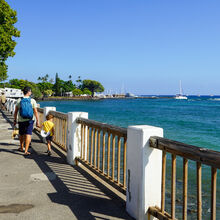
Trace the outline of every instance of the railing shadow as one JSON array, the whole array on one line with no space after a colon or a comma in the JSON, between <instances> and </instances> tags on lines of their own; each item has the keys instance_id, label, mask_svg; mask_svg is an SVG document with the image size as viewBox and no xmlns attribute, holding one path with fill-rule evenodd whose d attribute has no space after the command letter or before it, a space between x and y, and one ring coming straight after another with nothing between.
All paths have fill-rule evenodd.
<instances>
[{"instance_id":1,"label":"railing shadow","mask_svg":"<svg viewBox=\"0 0 220 220\"><path fill-rule=\"evenodd\" d=\"M49 156L43 154L39 154L35 149L36 144L40 144L34 139L32 142L32 152L31 156L26 157L34 160L44 174L52 173L56 173L56 179L49 180L55 189L57 193L49 193L48 196L52 202L64 205L69 207L77 219L93 219L97 218L104 219L110 219L114 218L125 219L132 219L126 212L125 203L115 194L89 174L85 170L78 166L69 166L66 162L66 158L64 157L53 156L49 157Z\"/></svg>"},{"instance_id":2,"label":"railing shadow","mask_svg":"<svg viewBox=\"0 0 220 220\"><path fill-rule=\"evenodd\" d=\"M33 135L32 144L31 155L24 158L34 160L44 174L48 176L48 174L55 174L56 178L47 178L56 191L55 193L48 193L48 196L52 202L63 205L68 206L72 212L76 219L133 219L127 214L125 206L125 201L123 201L114 193L98 181L79 166L71 166L66 163L66 157L57 149L53 148L53 156L48 156L42 153L42 149L46 149L45 144L43 144L38 134L37 136ZM12 125L12 115L9 113L1 111L2 114L6 121ZM23 155L19 152L16 152L16 150L8 150L7 153L13 153Z\"/></svg>"}]
</instances>

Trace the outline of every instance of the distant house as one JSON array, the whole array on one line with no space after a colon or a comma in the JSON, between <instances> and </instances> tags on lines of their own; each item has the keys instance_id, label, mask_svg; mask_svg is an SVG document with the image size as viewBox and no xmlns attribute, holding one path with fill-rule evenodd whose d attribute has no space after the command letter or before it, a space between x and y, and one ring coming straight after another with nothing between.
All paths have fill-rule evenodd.
<instances>
[{"instance_id":1,"label":"distant house","mask_svg":"<svg viewBox=\"0 0 220 220\"><path fill-rule=\"evenodd\" d=\"M0 93L2 94L4 92L6 97L9 98L18 98L23 97L23 91L22 93L21 89L9 88L0 88Z\"/></svg>"},{"instance_id":2,"label":"distant house","mask_svg":"<svg viewBox=\"0 0 220 220\"><path fill-rule=\"evenodd\" d=\"M73 93L71 92L66 92L65 91L64 96L71 97L73 96Z\"/></svg>"}]
</instances>

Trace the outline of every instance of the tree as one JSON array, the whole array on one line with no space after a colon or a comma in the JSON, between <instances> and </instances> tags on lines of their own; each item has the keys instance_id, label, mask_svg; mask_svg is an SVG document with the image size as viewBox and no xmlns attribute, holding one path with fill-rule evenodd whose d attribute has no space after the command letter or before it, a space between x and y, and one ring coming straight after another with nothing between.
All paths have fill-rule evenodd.
<instances>
[{"instance_id":1,"label":"tree","mask_svg":"<svg viewBox=\"0 0 220 220\"><path fill-rule=\"evenodd\" d=\"M48 79L49 75L47 74L43 77L38 77L38 80L44 82L42 83L47 82L48 82Z\"/></svg>"},{"instance_id":2,"label":"tree","mask_svg":"<svg viewBox=\"0 0 220 220\"><path fill-rule=\"evenodd\" d=\"M73 96L78 96L83 94L81 90L76 88L72 91Z\"/></svg>"},{"instance_id":3,"label":"tree","mask_svg":"<svg viewBox=\"0 0 220 220\"><path fill-rule=\"evenodd\" d=\"M17 14L15 10L11 9L8 3L4 0L0 0L0 50L0 81L3 81L7 79L7 67L6 63L5 63L8 57L13 57L15 54L14 49L16 45L16 43L13 37L20 37L20 31L16 30L18 29L14 27L14 25L17 21L17 17L16 16Z\"/></svg>"},{"instance_id":4,"label":"tree","mask_svg":"<svg viewBox=\"0 0 220 220\"><path fill-rule=\"evenodd\" d=\"M89 95L92 95L92 93L88 88L84 88L86 89L83 89L82 93L83 91L83 94Z\"/></svg>"},{"instance_id":5,"label":"tree","mask_svg":"<svg viewBox=\"0 0 220 220\"><path fill-rule=\"evenodd\" d=\"M47 90L52 90L52 89L54 85L52 83L48 82L40 82L42 83L37 83L37 85L40 90L42 94L47 95L45 92Z\"/></svg>"},{"instance_id":6,"label":"tree","mask_svg":"<svg viewBox=\"0 0 220 220\"><path fill-rule=\"evenodd\" d=\"M86 88L90 90L92 94L92 98L93 97L95 92L103 92L104 90L104 88L100 82L93 80L83 80L82 85L82 90L84 90Z\"/></svg>"},{"instance_id":7,"label":"tree","mask_svg":"<svg viewBox=\"0 0 220 220\"><path fill-rule=\"evenodd\" d=\"M25 80L13 79L9 81L9 85L6 85L10 88L15 88L23 90L24 87L27 86L31 87L32 93L35 98L39 98L43 95L42 94L38 86L36 86L38 85L34 83L27 80Z\"/></svg>"},{"instance_id":8,"label":"tree","mask_svg":"<svg viewBox=\"0 0 220 220\"><path fill-rule=\"evenodd\" d=\"M82 85L82 81L80 76L79 75L77 80L76 81L78 90L79 89L81 89Z\"/></svg>"},{"instance_id":9,"label":"tree","mask_svg":"<svg viewBox=\"0 0 220 220\"><path fill-rule=\"evenodd\" d=\"M54 91L56 96L60 95L61 93L61 84L62 86L61 80L58 76L58 72L57 74L56 72L55 83L53 87L53 91Z\"/></svg>"},{"instance_id":10,"label":"tree","mask_svg":"<svg viewBox=\"0 0 220 220\"><path fill-rule=\"evenodd\" d=\"M51 96L53 93L53 91L49 89L47 90L45 90L44 93L46 96Z\"/></svg>"}]
</instances>

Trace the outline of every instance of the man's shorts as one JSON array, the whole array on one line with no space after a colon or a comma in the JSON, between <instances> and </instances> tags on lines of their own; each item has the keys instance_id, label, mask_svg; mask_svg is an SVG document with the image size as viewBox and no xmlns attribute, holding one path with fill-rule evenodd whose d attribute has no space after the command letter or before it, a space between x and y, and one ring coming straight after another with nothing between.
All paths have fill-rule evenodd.
<instances>
[{"instance_id":1,"label":"man's shorts","mask_svg":"<svg viewBox=\"0 0 220 220\"><path fill-rule=\"evenodd\" d=\"M29 134L27 135L32 135L33 126L34 122L34 120L29 120L31 121L19 122L18 121L19 127L19 133L20 135L24 135Z\"/></svg>"}]
</instances>

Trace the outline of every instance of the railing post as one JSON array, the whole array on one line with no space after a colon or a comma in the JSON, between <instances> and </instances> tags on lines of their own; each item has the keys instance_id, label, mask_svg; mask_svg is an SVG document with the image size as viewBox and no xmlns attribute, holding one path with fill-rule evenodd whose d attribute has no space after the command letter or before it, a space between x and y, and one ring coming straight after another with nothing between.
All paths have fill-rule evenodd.
<instances>
[{"instance_id":1,"label":"railing post","mask_svg":"<svg viewBox=\"0 0 220 220\"><path fill-rule=\"evenodd\" d=\"M45 121L46 120L46 116L49 112L50 111L56 111L56 107L44 107L43 109L43 113L44 117L43 120Z\"/></svg>"},{"instance_id":2,"label":"railing post","mask_svg":"<svg viewBox=\"0 0 220 220\"><path fill-rule=\"evenodd\" d=\"M75 158L80 156L81 144L81 125L75 122L78 117L80 117L88 119L88 113L86 112L68 112L68 121L67 130L68 128L67 135L67 162L72 165L75 165Z\"/></svg>"},{"instance_id":3,"label":"railing post","mask_svg":"<svg viewBox=\"0 0 220 220\"><path fill-rule=\"evenodd\" d=\"M13 103L12 114L14 114L15 109L17 102L17 100L14 100Z\"/></svg>"},{"instance_id":4,"label":"railing post","mask_svg":"<svg viewBox=\"0 0 220 220\"><path fill-rule=\"evenodd\" d=\"M151 136L156 136L163 137L163 129L158 127L148 126L145 125L141 126L128 126L127 152L127 186L126 209L129 214L136 219L141 220L147 219L147 211L150 206L160 206L161 200L161 186L162 164L162 151L160 150L150 148L149 144L149 140Z\"/></svg>"}]
</instances>

